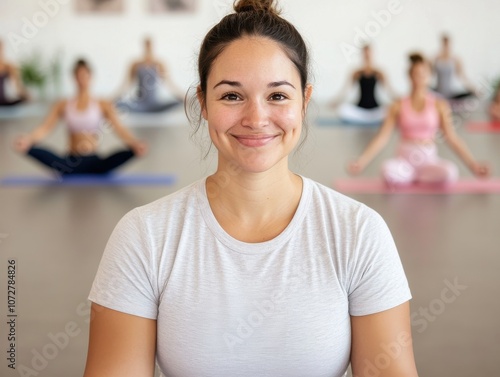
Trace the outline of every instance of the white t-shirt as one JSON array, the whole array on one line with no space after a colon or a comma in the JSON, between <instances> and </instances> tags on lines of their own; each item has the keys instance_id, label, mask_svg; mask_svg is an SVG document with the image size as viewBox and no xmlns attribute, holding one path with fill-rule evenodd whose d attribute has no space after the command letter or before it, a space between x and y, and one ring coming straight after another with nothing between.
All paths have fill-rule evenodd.
<instances>
[{"instance_id":1,"label":"white t-shirt","mask_svg":"<svg viewBox=\"0 0 500 377\"><path fill-rule=\"evenodd\" d=\"M304 177L303 190L297 211L287 228L274 239L260 243L247 243L236 240L222 229L211 211L203 179L173 194L131 211L118 223L108 243L89 297L91 301L124 313L157 320L157 361L166 377L220 376L243 377L268 376L305 377L342 377L349 363L351 344L350 316L368 315L392 308L409 300L411 296L403 269L391 235L383 219L368 207Z\"/></svg>"}]
</instances>

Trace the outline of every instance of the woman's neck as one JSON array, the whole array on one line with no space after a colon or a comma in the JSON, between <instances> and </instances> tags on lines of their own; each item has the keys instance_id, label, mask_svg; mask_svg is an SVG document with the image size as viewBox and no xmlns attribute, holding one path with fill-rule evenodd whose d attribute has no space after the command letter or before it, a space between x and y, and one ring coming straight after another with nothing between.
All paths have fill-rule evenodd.
<instances>
[{"instance_id":1,"label":"woman's neck","mask_svg":"<svg viewBox=\"0 0 500 377\"><path fill-rule=\"evenodd\" d=\"M449 50L445 49L446 50L442 50L441 55L441 59L446 60L451 58L451 52Z\"/></svg>"},{"instance_id":2,"label":"woman's neck","mask_svg":"<svg viewBox=\"0 0 500 377\"><path fill-rule=\"evenodd\" d=\"M143 63L148 64L152 64L155 60L153 55L151 54L146 54L143 59Z\"/></svg>"},{"instance_id":3,"label":"woman's neck","mask_svg":"<svg viewBox=\"0 0 500 377\"><path fill-rule=\"evenodd\" d=\"M212 207L217 216L217 209L222 211L225 217L235 218L246 223L258 223L265 222L270 218L284 216L293 216L300 200L302 189L302 179L288 169L288 160L285 158L267 172L255 173L244 172L235 165L219 159L219 166L216 173L207 179L207 194Z\"/></svg>"},{"instance_id":4,"label":"woman's neck","mask_svg":"<svg viewBox=\"0 0 500 377\"><path fill-rule=\"evenodd\" d=\"M82 101L86 101L90 99L90 91L87 89L79 89L77 95L77 99Z\"/></svg>"},{"instance_id":5,"label":"woman's neck","mask_svg":"<svg viewBox=\"0 0 500 377\"><path fill-rule=\"evenodd\" d=\"M428 92L427 88L417 88L413 87L411 93L411 98L415 100L419 100L423 99L427 96L427 92Z\"/></svg>"},{"instance_id":6,"label":"woman's neck","mask_svg":"<svg viewBox=\"0 0 500 377\"><path fill-rule=\"evenodd\" d=\"M374 70L373 65L371 62L372 61L369 61L365 62L362 68L362 71L365 72L372 72Z\"/></svg>"}]
</instances>

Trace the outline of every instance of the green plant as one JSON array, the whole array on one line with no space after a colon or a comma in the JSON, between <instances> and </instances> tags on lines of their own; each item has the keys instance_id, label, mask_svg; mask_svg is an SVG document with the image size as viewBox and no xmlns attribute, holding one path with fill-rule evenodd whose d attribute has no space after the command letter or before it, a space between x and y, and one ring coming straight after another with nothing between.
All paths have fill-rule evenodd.
<instances>
[{"instance_id":1,"label":"green plant","mask_svg":"<svg viewBox=\"0 0 500 377\"><path fill-rule=\"evenodd\" d=\"M21 78L25 86L36 89L41 99L45 100L47 93L47 86L51 84L53 88L53 92L52 95L59 96L61 91L62 63L62 51L57 51L50 59L46 60L42 56L38 51L20 62L20 72Z\"/></svg>"},{"instance_id":2,"label":"green plant","mask_svg":"<svg viewBox=\"0 0 500 377\"><path fill-rule=\"evenodd\" d=\"M49 66L49 72L50 80L53 86L53 94L58 98L61 94L62 88L61 90L62 82L63 68L62 66L63 54L62 50L58 50L53 56L50 61Z\"/></svg>"},{"instance_id":3,"label":"green plant","mask_svg":"<svg viewBox=\"0 0 500 377\"><path fill-rule=\"evenodd\" d=\"M492 86L493 90L493 95L496 95L500 90L500 76L493 80Z\"/></svg>"},{"instance_id":4,"label":"green plant","mask_svg":"<svg viewBox=\"0 0 500 377\"><path fill-rule=\"evenodd\" d=\"M35 87L39 89L43 89L47 81L48 75L44 68L39 54L34 54L29 58L21 62L20 67L20 71L22 80L25 85L29 87Z\"/></svg>"}]
</instances>

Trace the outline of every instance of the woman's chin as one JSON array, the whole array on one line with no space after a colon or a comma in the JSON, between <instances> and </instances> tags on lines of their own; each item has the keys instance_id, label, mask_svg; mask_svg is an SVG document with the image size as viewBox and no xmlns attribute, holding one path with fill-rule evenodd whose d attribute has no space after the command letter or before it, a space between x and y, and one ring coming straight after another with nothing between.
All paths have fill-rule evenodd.
<instances>
[{"instance_id":1,"label":"woman's chin","mask_svg":"<svg viewBox=\"0 0 500 377\"><path fill-rule=\"evenodd\" d=\"M265 157L263 156L259 158L248 159L242 160L235 160L234 163L238 166L238 170L243 173L253 174L264 173L272 169L282 165L283 158L277 158ZM284 159L286 160L286 156ZM283 166L287 166L286 164Z\"/></svg>"}]
</instances>

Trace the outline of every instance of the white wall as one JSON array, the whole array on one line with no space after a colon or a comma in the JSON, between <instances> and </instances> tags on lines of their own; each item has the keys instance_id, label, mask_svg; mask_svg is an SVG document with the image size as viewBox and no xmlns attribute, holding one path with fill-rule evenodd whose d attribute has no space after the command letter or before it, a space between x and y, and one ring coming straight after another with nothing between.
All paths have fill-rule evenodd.
<instances>
[{"instance_id":1,"label":"white wall","mask_svg":"<svg viewBox=\"0 0 500 377\"><path fill-rule=\"evenodd\" d=\"M407 89L406 71L407 67L406 54L416 49L432 56L437 51L439 33L446 31L453 36L453 48L462 59L469 77L475 82L500 75L500 31L497 25L500 12L500 1L493 0L280 0L284 15L298 27L310 45L313 59L313 79L316 89L315 96L318 101L328 100L345 81L346 75L358 61L357 56L348 59L340 47L353 44L358 29L371 31L376 60L386 72L396 89L401 92ZM229 8L233 0L200 0L196 14L176 15L152 15L147 12L147 0L124 0L126 10L123 14L112 16L75 14L73 0L0 0L0 36L6 43L7 56L13 60L18 60L34 51L40 51L47 59L60 49L64 52L65 83L64 92L71 93L70 67L76 57L83 56L89 59L95 68L95 91L100 95L112 95L122 83L128 63L141 52L140 43L144 35L151 35L155 41L157 53L167 62L176 82L186 88L196 82L196 52L205 33ZM7 39L10 32L23 37L24 16L31 21L42 9L41 3L57 5L59 9L49 19L46 25L16 49ZM389 7L394 11L389 22L377 21L373 14Z\"/></svg>"}]
</instances>

